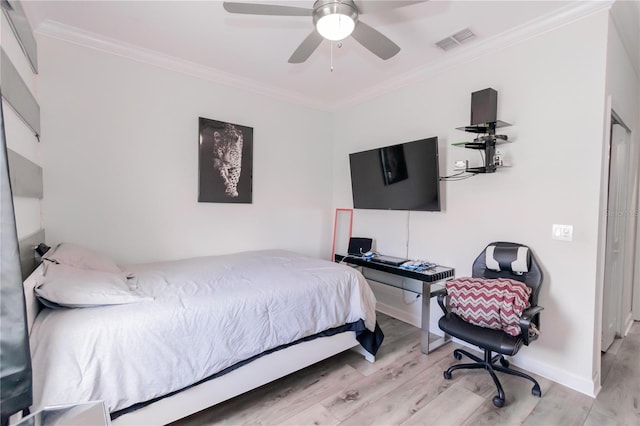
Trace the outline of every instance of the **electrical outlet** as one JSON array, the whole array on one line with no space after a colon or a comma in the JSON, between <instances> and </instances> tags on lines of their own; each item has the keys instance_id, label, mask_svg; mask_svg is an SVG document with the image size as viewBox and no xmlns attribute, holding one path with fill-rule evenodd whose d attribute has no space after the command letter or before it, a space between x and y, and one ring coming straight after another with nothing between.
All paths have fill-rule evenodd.
<instances>
[{"instance_id":1,"label":"electrical outlet","mask_svg":"<svg viewBox=\"0 0 640 426\"><path fill-rule=\"evenodd\" d=\"M572 241L573 233L573 226L571 225L553 224L552 229L552 239L556 240L567 241Z\"/></svg>"},{"instance_id":2,"label":"electrical outlet","mask_svg":"<svg viewBox=\"0 0 640 426\"><path fill-rule=\"evenodd\" d=\"M456 160L454 164L454 170L466 170L468 166L468 160Z\"/></svg>"},{"instance_id":3,"label":"electrical outlet","mask_svg":"<svg viewBox=\"0 0 640 426\"><path fill-rule=\"evenodd\" d=\"M499 167L504 166L502 156L498 154L497 153L494 157L494 164Z\"/></svg>"}]
</instances>

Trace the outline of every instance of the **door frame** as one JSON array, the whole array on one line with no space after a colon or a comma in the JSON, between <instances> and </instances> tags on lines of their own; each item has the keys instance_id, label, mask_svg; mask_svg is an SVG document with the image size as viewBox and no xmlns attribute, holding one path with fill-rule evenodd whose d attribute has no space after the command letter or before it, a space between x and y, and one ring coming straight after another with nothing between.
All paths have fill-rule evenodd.
<instances>
[{"instance_id":1,"label":"door frame","mask_svg":"<svg viewBox=\"0 0 640 426\"><path fill-rule=\"evenodd\" d=\"M593 366L594 390L595 396L599 393L601 386L601 359L603 323L603 303L605 270L607 223L607 210L609 195L609 184L612 124L616 123L621 124L627 132L629 138L630 129L615 111L611 95L606 97L605 108L602 154L602 161L600 191L600 202L601 210L598 234L598 251L596 273L597 280L596 293L596 305L595 310ZM629 178L634 180L636 189L638 188L639 170L638 159L634 159L635 165L631 165ZM638 223L637 218L632 228L636 233L631 237L633 244L625 245L625 249L633 245L635 251L639 250L640 246L638 239ZM640 298L640 283L631 275L633 298ZM640 150L632 133L629 140L631 144L631 153L635 158ZM639 276L640 265L635 269L635 277ZM638 206L629 205L631 209Z\"/></svg>"},{"instance_id":2,"label":"door frame","mask_svg":"<svg viewBox=\"0 0 640 426\"><path fill-rule=\"evenodd\" d=\"M622 298L628 279L626 275L628 267L627 248L628 237L627 233L628 225L628 219L624 215L627 210L629 187L629 181L630 161L629 156L630 148L629 131L612 109L608 132L609 140L607 152L608 173L604 174L607 185L607 192L605 204L605 240L603 281L601 297L602 305L601 351L607 351L617 336L622 336L622 311L623 307Z\"/></svg>"},{"instance_id":3,"label":"door frame","mask_svg":"<svg viewBox=\"0 0 640 426\"><path fill-rule=\"evenodd\" d=\"M637 226L638 188L638 169L639 165L638 156L640 152L639 147L635 147L631 129L625 123L612 109L612 125L620 125L625 131L625 142L628 146L628 156L625 173L627 183L626 192L629 197L622 215L625 222L625 243L623 257L623 274L624 280L619 300L621 308L618 313L617 334L622 337L626 336L633 322L633 298L635 294L637 285L635 278L637 266L635 262L638 232ZM630 302L629 310L625 311L625 299Z\"/></svg>"},{"instance_id":4,"label":"door frame","mask_svg":"<svg viewBox=\"0 0 640 426\"><path fill-rule=\"evenodd\" d=\"M622 269L621 274L622 283L616 287L615 302L617 312L614 329L616 337L624 337L627 333L632 321L632 305L627 313L624 304L625 297L632 298L634 283L634 257L636 241L636 223L632 218L631 214L637 204L637 196L633 193L636 177L637 161L634 166L633 147L630 129L612 108L611 115L610 133L611 137L609 147L610 153L621 146L614 147L618 142L613 140L614 126L619 126L624 133L624 140L622 144L626 149L626 160L622 166L623 170L617 182L622 182L622 198L626 201L615 207L619 208L615 212L611 212L607 203L607 222L612 219L619 220L622 228L623 240L620 248L621 254L620 260ZM605 250L605 274L606 272L606 264L609 253ZM611 183L611 176L612 168L609 167L609 186ZM621 166L617 162L613 167Z\"/></svg>"}]
</instances>

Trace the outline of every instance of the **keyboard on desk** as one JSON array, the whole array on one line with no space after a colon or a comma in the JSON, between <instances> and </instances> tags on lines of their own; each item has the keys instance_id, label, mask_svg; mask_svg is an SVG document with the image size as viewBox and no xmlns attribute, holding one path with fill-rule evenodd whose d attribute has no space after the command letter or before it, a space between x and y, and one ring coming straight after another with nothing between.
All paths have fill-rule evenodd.
<instances>
[{"instance_id":1,"label":"keyboard on desk","mask_svg":"<svg viewBox=\"0 0 640 426\"><path fill-rule=\"evenodd\" d=\"M373 257L372 261L388 265L395 266L399 266L408 260L406 259L390 256L381 255L377 255Z\"/></svg>"}]
</instances>

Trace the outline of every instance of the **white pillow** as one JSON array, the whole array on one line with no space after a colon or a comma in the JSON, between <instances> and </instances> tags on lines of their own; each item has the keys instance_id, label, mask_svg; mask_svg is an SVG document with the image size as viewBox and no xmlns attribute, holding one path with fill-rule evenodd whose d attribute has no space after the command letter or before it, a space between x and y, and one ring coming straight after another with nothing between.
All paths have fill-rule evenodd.
<instances>
[{"instance_id":1,"label":"white pillow","mask_svg":"<svg viewBox=\"0 0 640 426\"><path fill-rule=\"evenodd\" d=\"M107 256L82 246L72 243L64 242L59 244L56 248L47 252L42 258L64 265L71 266L78 268L115 273L122 272L115 262Z\"/></svg>"},{"instance_id":2,"label":"white pillow","mask_svg":"<svg viewBox=\"0 0 640 426\"><path fill-rule=\"evenodd\" d=\"M126 279L122 273L117 273L78 268L62 264L49 263L45 264L45 274L39 278L34 291L39 300L45 305L52 308L58 308L62 307L75 308L134 303L152 299L130 289Z\"/></svg>"}]
</instances>

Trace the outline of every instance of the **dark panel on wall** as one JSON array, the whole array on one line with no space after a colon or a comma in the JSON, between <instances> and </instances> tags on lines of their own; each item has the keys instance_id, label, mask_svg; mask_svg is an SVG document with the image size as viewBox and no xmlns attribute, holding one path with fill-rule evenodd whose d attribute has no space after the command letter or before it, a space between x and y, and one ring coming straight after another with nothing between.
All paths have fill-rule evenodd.
<instances>
[{"instance_id":1,"label":"dark panel on wall","mask_svg":"<svg viewBox=\"0 0 640 426\"><path fill-rule=\"evenodd\" d=\"M9 149L8 154L9 172L11 181L13 196L43 199L43 172L41 167L19 154Z\"/></svg>"},{"instance_id":2,"label":"dark panel on wall","mask_svg":"<svg viewBox=\"0 0 640 426\"><path fill-rule=\"evenodd\" d=\"M23 80L4 50L0 50L0 87L2 95L21 118L32 130L36 135L40 135L40 109L36 100Z\"/></svg>"},{"instance_id":3,"label":"dark panel on wall","mask_svg":"<svg viewBox=\"0 0 640 426\"><path fill-rule=\"evenodd\" d=\"M2 9L12 30L31 66L34 73L38 73L37 54L37 45L30 25L19 1L11 0L1 0Z\"/></svg>"}]
</instances>

